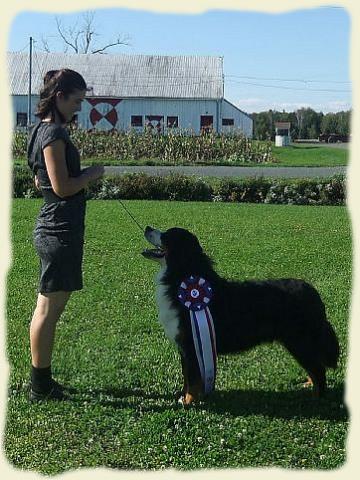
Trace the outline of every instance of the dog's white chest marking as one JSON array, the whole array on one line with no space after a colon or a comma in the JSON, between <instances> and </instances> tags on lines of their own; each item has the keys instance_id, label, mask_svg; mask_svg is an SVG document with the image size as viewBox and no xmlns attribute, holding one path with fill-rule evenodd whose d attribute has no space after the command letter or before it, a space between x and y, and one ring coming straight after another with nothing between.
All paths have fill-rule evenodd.
<instances>
[{"instance_id":1,"label":"dog's white chest marking","mask_svg":"<svg viewBox=\"0 0 360 480\"><path fill-rule=\"evenodd\" d=\"M166 293L167 287L161 283L162 278L165 272L166 267L161 269L156 278L156 299L158 307L159 313L159 321L162 325L164 329L166 335L172 342L176 343L175 339L179 332L179 319L176 311L171 305L171 303Z\"/></svg>"}]
</instances>

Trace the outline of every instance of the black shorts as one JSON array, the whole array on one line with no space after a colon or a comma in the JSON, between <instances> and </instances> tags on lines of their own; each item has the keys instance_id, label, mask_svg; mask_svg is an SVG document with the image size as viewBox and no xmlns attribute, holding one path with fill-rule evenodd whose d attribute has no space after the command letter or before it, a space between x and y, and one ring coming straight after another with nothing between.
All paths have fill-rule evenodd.
<instances>
[{"instance_id":1,"label":"black shorts","mask_svg":"<svg viewBox=\"0 0 360 480\"><path fill-rule=\"evenodd\" d=\"M61 291L73 291L83 289L82 268L84 237L83 232L74 234L71 230L59 233L35 232L34 237L34 245L40 259L40 270L39 293L47 293Z\"/></svg>"}]
</instances>

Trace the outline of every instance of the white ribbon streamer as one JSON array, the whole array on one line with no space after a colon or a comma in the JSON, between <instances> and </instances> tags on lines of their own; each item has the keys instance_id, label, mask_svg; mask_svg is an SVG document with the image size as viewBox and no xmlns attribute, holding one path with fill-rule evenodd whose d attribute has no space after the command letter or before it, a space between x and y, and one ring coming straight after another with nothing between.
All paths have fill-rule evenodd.
<instances>
[{"instance_id":1,"label":"white ribbon streamer","mask_svg":"<svg viewBox=\"0 0 360 480\"><path fill-rule=\"evenodd\" d=\"M201 375L204 385L205 393L208 393L214 389L216 370L216 344L215 331L211 314L209 309L207 306L206 308L195 312L190 311L191 324L194 342L195 350L200 370Z\"/></svg>"}]
</instances>

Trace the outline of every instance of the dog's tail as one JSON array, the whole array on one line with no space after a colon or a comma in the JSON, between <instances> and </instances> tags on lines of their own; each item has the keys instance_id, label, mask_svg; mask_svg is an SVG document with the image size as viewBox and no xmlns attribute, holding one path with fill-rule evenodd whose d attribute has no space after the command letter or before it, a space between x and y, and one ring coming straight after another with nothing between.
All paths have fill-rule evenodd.
<instances>
[{"instance_id":1,"label":"dog's tail","mask_svg":"<svg viewBox=\"0 0 360 480\"><path fill-rule=\"evenodd\" d=\"M326 367L335 369L337 366L340 350L339 343L335 332L331 324L326 320L322 323L320 335L321 357L322 364Z\"/></svg>"}]
</instances>

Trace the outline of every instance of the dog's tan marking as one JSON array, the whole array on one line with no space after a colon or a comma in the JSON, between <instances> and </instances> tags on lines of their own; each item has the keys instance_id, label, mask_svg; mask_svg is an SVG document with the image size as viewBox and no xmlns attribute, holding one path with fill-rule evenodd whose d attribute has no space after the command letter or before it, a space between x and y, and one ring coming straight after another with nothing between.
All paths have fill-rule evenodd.
<instances>
[{"instance_id":1,"label":"dog's tan marking","mask_svg":"<svg viewBox=\"0 0 360 480\"><path fill-rule=\"evenodd\" d=\"M306 388L312 387L313 386L313 382L311 378L309 377L308 377L306 382L304 384L303 382L303 387Z\"/></svg>"}]
</instances>

